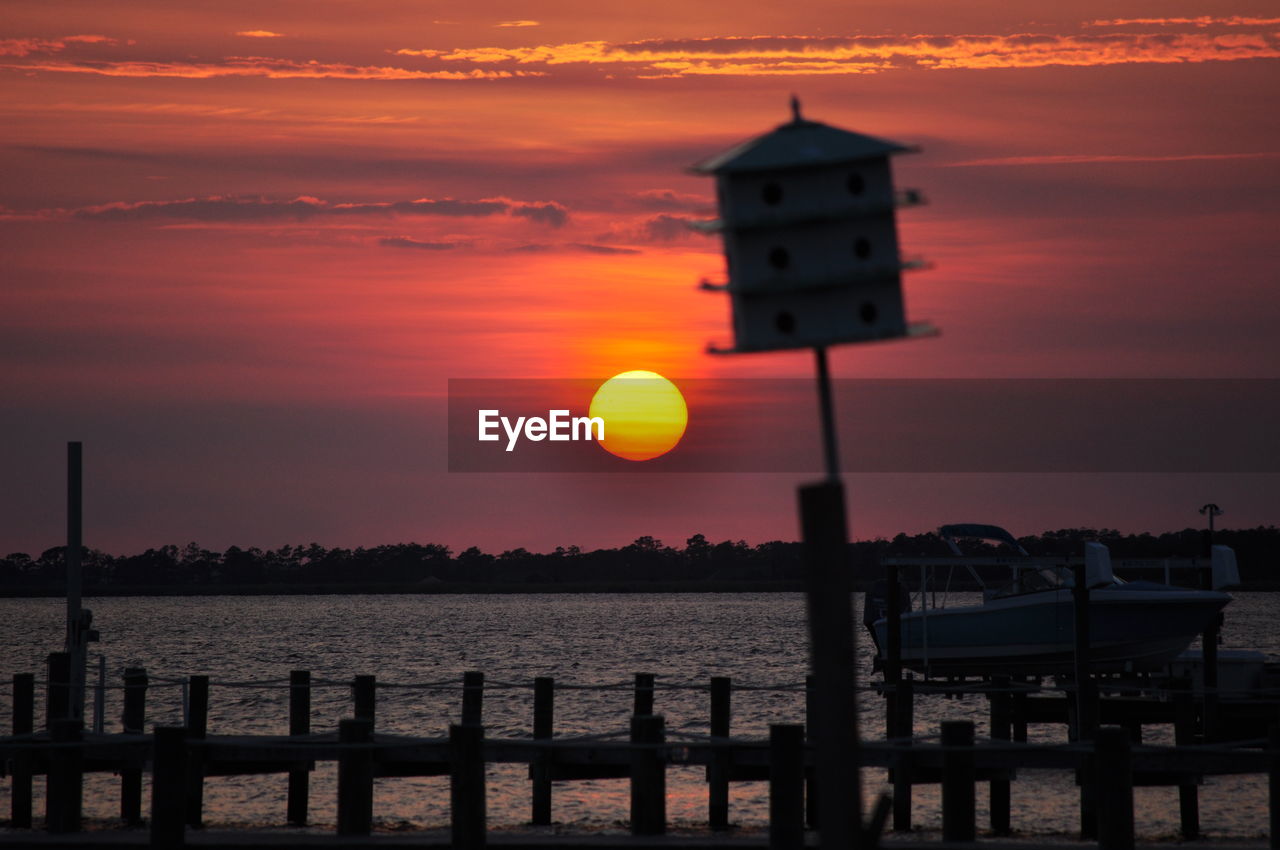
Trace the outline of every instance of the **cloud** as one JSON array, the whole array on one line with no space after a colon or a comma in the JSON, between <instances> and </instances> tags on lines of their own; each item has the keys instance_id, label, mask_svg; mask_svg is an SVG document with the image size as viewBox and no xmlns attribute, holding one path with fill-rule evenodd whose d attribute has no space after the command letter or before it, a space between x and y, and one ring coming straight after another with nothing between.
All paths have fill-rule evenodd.
<instances>
[{"instance_id":1,"label":"cloud","mask_svg":"<svg viewBox=\"0 0 1280 850\"><path fill-rule=\"evenodd\" d=\"M57 39L26 38L0 39L0 56L13 56L22 57L34 54L50 54L62 51L70 44L78 43L95 44L101 43L111 45L118 44L117 40L103 35L91 34L65 36Z\"/></svg>"},{"instance_id":2,"label":"cloud","mask_svg":"<svg viewBox=\"0 0 1280 850\"><path fill-rule=\"evenodd\" d=\"M367 66L255 56L231 56L215 62L157 61L126 60L122 61L70 61L46 59L33 62L0 64L0 70L7 70L88 74L115 77L164 77L198 79L240 76L257 76L275 79L429 80L488 80L544 76L541 71L472 69L463 71L443 69L427 70L388 66Z\"/></svg>"},{"instance_id":3,"label":"cloud","mask_svg":"<svg viewBox=\"0 0 1280 850\"><path fill-rule=\"evenodd\" d=\"M449 250L465 246L466 243L454 241L450 242L422 241L405 236L378 238L378 244L384 247L407 248L436 251L441 250Z\"/></svg>"},{"instance_id":4,"label":"cloud","mask_svg":"<svg viewBox=\"0 0 1280 850\"><path fill-rule=\"evenodd\" d=\"M241 37L258 38L278 38L283 37L283 33L278 33L266 30L247 30L237 32L234 34Z\"/></svg>"},{"instance_id":5,"label":"cloud","mask_svg":"<svg viewBox=\"0 0 1280 850\"><path fill-rule=\"evenodd\" d=\"M512 215L526 218L558 228L563 226L568 221L568 210L562 205L556 202L526 203L516 204L509 209Z\"/></svg>"},{"instance_id":6,"label":"cloud","mask_svg":"<svg viewBox=\"0 0 1280 850\"><path fill-rule=\"evenodd\" d=\"M1195 26L1201 28L1217 25L1222 26L1272 26L1280 23L1280 18L1264 18L1240 16L1236 15L1227 17L1200 16L1196 17L1131 18L1100 19L1087 22L1085 26L1094 27L1139 26Z\"/></svg>"},{"instance_id":7,"label":"cloud","mask_svg":"<svg viewBox=\"0 0 1280 850\"><path fill-rule=\"evenodd\" d=\"M561 226L567 218L567 209L556 202L519 202L504 198L475 200L439 199L420 199L394 202L334 203L309 196L301 196L288 200L276 200L258 196L210 196L163 201L116 202L71 210L68 214L76 219L96 221L137 221L176 220L218 222L243 222L285 220L304 220L319 216L415 216L486 217L505 213L555 227ZM57 217L69 211L44 211L47 217Z\"/></svg>"},{"instance_id":8,"label":"cloud","mask_svg":"<svg viewBox=\"0 0 1280 850\"><path fill-rule=\"evenodd\" d=\"M909 68L930 70L961 69L1027 68L1053 65L1096 66L1129 63L1168 63L1222 61L1280 57L1280 34L1272 32L1192 33L1118 33L1072 34L834 36L746 36L643 40L628 42L591 41L521 47L474 47L449 51L400 49L397 54L427 57L446 63L540 67L607 65L617 73L630 73L639 79L699 75L785 75L870 73Z\"/></svg>"},{"instance_id":9,"label":"cloud","mask_svg":"<svg viewBox=\"0 0 1280 850\"><path fill-rule=\"evenodd\" d=\"M636 193L629 199L632 205L642 209L655 210L682 210L709 209L714 203L708 196L681 193L668 189L655 189Z\"/></svg>"},{"instance_id":10,"label":"cloud","mask_svg":"<svg viewBox=\"0 0 1280 850\"><path fill-rule=\"evenodd\" d=\"M663 213L649 219L641 226L644 237L652 241L672 241L687 237L693 232L688 225L692 219Z\"/></svg>"},{"instance_id":11,"label":"cloud","mask_svg":"<svg viewBox=\"0 0 1280 850\"><path fill-rule=\"evenodd\" d=\"M541 25L541 22L532 20L511 20L498 22L494 27L505 28L514 28L537 27Z\"/></svg>"},{"instance_id":12,"label":"cloud","mask_svg":"<svg viewBox=\"0 0 1280 850\"><path fill-rule=\"evenodd\" d=\"M585 252L606 255L634 255L644 253L638 249L617 247L585 243L571 243L568 247Z\"/></svg>"},{"instance_id":13,"label":"cloud","mask_svg":"<svg viewBox=\"0 0 1280 850\"><path fill-rule=\"evenodd\" d=\"M948 167L1041 165L1103 163L1156 163L1190 161L1251 159L1280 157L1280 152L1265 152L1206 154L1158 155L1089 155L1085 154L1065 155L1045 155L979 159L945 164Z\"/></svg>"}]
</instances>

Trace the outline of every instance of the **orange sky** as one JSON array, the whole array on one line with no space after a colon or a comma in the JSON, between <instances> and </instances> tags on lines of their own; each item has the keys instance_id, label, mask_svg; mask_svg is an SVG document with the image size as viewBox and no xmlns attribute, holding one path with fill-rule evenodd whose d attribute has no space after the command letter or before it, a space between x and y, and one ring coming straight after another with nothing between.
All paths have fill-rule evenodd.
<instances>
[{"instance_id":1,"label":"orange sky","mask_svg":"<svg viewBox=\"0 0 1280 850\"><path fill-rule=\"evenodd\" d=\"M943 327L940 339L837 350L834 369L845 377L1278 377L1277 220L1280 177L1280 18L1266 2L901 3L650 4L642 17L585 3L237 2L166 4L122 2L9 2L0 29L0 243L6 268L0 294L0 455L11 483L0 505L0 549L36 551L59 542L63 442L83 438L89 474L86 540L114 552L194 539L205 545L368 545L412 539L486 548L618 545L646 533L677 544L696 531L714 538L794 538L793 476L499 476L447 473L443 399L448 378L599 377L638 368L682 378L808 375L803 353L720 359L703 354L707 341L729 342L728 304L694 285L723 273L718 243L683 226L712 212L710 184L685 167L784 120L788 95L798 92L810 117L923 148L896 161L897 184L923 189L931 204L899 216L904 252L932 260L935 270L905 278L909 313ZM1071 525L1164 529L1192 524L1196 506L1212 498L1240 525L1276 522L1274 476L1046 477L854 476L850 480L856 536L920 530L959 518L1006 523L1019 532Z\"/></svg>"}]
</instances>

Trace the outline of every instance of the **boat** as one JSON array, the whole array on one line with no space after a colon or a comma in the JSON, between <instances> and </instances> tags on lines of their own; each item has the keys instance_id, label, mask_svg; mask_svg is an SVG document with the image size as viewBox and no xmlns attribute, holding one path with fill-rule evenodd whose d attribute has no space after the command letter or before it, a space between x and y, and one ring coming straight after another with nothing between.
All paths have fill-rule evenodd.
<instances>
[{"instance_id":1,"label":"boat","mask_svg":"<svg viewBox=\"0 0 1280 850\"><path fill-rule=\"evenodd\" d=\"M1160 670L1173 661L1217 619L1232 597L1218 588L1240 582L1233 553L1227 546L1212 547L1213 589L1186 588L1148 580L1127 581L1115 576L1106 545L1086 542L1083 558L1032 558L1003 527L975 524L943 525L938 532L953 552L952 558L886 558L900 577L914 581L915 593L900 591L901 665L929 676L1049 675L1071 673L1075 660L1075 613L1073 597L1077 567L1083 565L1089 605L1090 668L1098 672L1139 672ZM879 667L886 661L888 628L887 585L882 581L867 597L864 621L876 643ZM983 590L980 604L945 605L958 567L969 574L961 583ZM1002 546L995 555L965 557L956 541L967 537L996 542ZM1163 567L1166 578L1170 573L1171 561L1123 561L1126 567ZM1201 559L1173 564L1203 571L1208 565ZM936 603L942 570L947 570L942 605Z\"/></svg>"}]
</instances>

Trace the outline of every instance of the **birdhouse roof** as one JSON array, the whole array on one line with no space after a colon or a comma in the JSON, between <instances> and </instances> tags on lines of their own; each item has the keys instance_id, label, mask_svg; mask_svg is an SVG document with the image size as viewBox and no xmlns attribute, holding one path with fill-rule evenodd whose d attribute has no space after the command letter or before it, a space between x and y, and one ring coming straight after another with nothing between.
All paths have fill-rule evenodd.
<instances>
[{"instance_id":1,"label":"birdhouse roof","mask_svg":"<svg viewBox=\"0 0 1280 850\"><path fill-rule=\"evenodd\" d=\"M797 117L797 119L779 126L771 132L747 141L733 148L693 166L692 171L699 173L733 173L780 170L821 166L888 156L895 153L914 151L911 147Z\"/></svg>"}]
</instances>

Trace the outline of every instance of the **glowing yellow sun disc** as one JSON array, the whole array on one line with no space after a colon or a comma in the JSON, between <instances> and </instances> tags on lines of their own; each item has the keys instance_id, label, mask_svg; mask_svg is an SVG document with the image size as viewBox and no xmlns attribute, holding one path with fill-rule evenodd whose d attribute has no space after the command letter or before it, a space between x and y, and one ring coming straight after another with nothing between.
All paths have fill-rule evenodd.
<instances>
[{"instance_id":1,"label":"glowing yellow sun disc","mask_svg":"<svg viewBox=\"0 0 1280 850\"><path fill-rule=\"evenodd\" d=\"M688 416L687 406L679 389L668 379L652 371L636 370L618 374L604 382L597 390L590 403L589 417L601 417L604 423L604 438L599 444L613 455L634 461L643 461L665 454L677 445L686 429Z\"/></svg>"}]
</instances>

